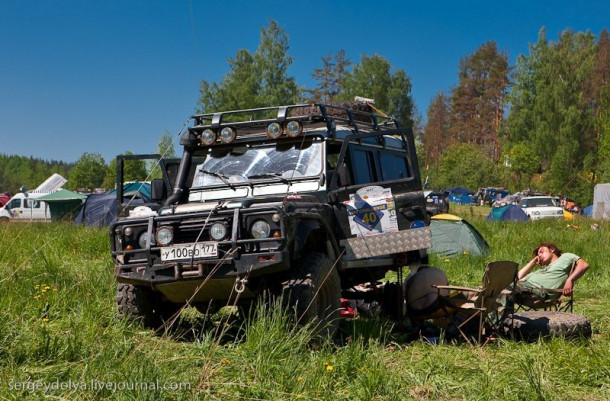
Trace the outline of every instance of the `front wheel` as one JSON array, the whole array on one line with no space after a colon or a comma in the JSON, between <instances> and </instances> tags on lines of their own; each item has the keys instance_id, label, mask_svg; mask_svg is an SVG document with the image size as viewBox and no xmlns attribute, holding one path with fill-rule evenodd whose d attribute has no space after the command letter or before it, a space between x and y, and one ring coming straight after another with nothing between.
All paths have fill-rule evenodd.
<instances>
[{"instance_id":1,"label":"front wheel","mask_svg":"<svg viewBox=\"0 0 610 401\"><path fill-rule=\"evenodd\" d=\"M312 252L304 255L291 277L282 283L283 300L284 306L295 309L299 323L313 322L316 328L316 332L324 336L333 336L339 326L341 285L337 270L333 267L333 261L323 253Z\"/></svg>"},{"instance_id":2,"label":"front wheel","mask_svg":"<svg viewBox=\"0 0 610 401\"><path fill-rule=\"evenodd\" d=\"M117 288L117 294L115 298L119 317L140 322L145 326L151 328L156 328L172 317L180 309L180 305L161 301L160 295L148 287L136 286L129 284L118 283Z\"/></svg>"}]
</instances>

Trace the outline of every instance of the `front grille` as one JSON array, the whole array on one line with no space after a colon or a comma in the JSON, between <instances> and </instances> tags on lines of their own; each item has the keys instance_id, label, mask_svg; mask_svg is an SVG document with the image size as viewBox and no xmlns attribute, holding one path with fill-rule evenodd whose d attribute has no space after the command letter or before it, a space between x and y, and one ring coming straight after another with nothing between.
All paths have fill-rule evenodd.
<instances>
[{"instance_id":1,"label":"front grille","mask_svg":"<svg viewBox=\"0 0 610 401\"><path fill-rule=\"evenodd\" d=\"M223 241L231 240L232 218L223 218L221 219L210 219L205 225L205 220L198 219L194 220L184 220L174 226L174 242L175 244L199 242L212 240L209 232L210 228L215 222L223 222L227 228L227 233Z\"/></svg>"}]
</instances>

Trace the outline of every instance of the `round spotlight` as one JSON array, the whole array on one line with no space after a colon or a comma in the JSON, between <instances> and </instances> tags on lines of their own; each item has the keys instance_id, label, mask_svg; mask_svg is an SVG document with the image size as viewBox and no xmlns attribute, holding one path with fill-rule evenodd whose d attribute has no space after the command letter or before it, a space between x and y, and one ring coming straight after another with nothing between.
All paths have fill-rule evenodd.
<instances>
[{"instance_id":1,"label":"round spotlight","mask_svg":"<svg viewBox=\"0 0 610 401\"><path fill-rule=\"evenodd\" d=\"M226 236L227 232L227 227L222 223L214 223L210 228L210 235L214 240L218 241L222 239Z\"/></svg>"},{"instance_id":2,"label":"round spotlight","mask_svg":"<svg viewBox=\"0 0 610 401\"><path fill-rule=\"evenodd\" d=\"M201 136L200 141L202 145L208 146L212 145L215 141L216 140L216 136L215 132L210 129L206 129L202 132Z\"/></svg>"},{"instance_id":3,"label":"round spotlight","mask_svg":"<svg viewBox=\"0 0 610 401\"><path fill-rule=\"evenodd\" d=\"M286 126L286 132L287 136L291 137L295 137L299 136L302 132L303 128L301 124L299 122L295 121L290 121Z\"/></svg>"},{"instance_id":4,"label":"round spotlight","mask_svg":"<svg viewBox=\"0 0 610 401\"><path fill-rule=\"evenodd\" d=\"M156 235L157 243L161 246L166 246L172 243L174 235L173 234L173 229L170 227L162 227L157 230Z\"/></svg>"},{"instance_id":5,"label":"round spotlight","mask_svg":"<svg viewBox=\"0 0 610 401\"><path fill-rule=\"evenodd\" d=\"M124 235L129 237L130 236L132 235L133 231L131 227L126 227L124 230Z\"/></svg>"},{"instance_id":6,"label":"round spotlight","mask_svg":"<svg viewBox=\"0 0 610 401\"><path fill-rule=\"evenodd\" d=\"M272 215L272 218L273 222L278 223L281 221L281 217L279 213L276 213Z\"/></svg>"},{"instance_id":7,"label":"round spotlight","mask_svg":"<svg viewBox=\"0 0 610 401\"><path fill-rule=\"evenodd\" d=\"M220 138L221 142L226 144L231 143L236 139L236 133L234 129L230 127L226 127L221 130L220 134Z\"/></svg>"},{"instance_id":8,"label":"round spotlight","mask_svg":"<svg viewBox=\"0 0 610 401\"><path fill-rule=\"evenodd\" d=\"M143 232L138 238L138 242L139 246L141 249L145 249L147 245L147 239L150 240L150 246L154 245L154 239L152 235L148 235L148 232Z\"/></svg>"},{"instance_id":9,"label":"round spotlight","mask_svg":"<svg viewBox=\"0 0 610 401\"><path fill-rule=\"evenodd\" d=\"M270 226L266 221L262 220L256 220L258 221L254 222L252 226L250 231L252 236L257 239L261 239L268 238L270 233Z\"/></svg>"},{"instance_id":10,"label":"round spotlight","mask_svg":"<svg viewBox=\"0 0 610 401\"><path fill-rule=\"evenodd\" d=\"M282 128L280 124L276 122L272 122L274 123L269 124L267 128L267 136L272 139L278 139L282 134Z\"/></svg>"}]
</instances>

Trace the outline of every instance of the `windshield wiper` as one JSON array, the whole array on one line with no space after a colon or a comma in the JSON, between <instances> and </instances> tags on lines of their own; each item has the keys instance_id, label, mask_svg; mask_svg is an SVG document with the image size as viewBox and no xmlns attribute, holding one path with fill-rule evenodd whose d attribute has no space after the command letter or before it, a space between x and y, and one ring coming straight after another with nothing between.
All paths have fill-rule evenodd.
<instances>
[{"instance_id":1,"label":"windshield wiper","mask_svg":"<svg viewBox=\"0 0 610 401\"><path fill-rule=\"evenodd\" d=\"M214 177L216 177L222 180L224 184L225 184L235 191L236 190L234 186L229 182L228 177L222 174L214 172L204 169L200 169L199 172L210 175Z\"/></svg>"},{"instance_id":2,"label":"windshield wiper","mask_svg":"<svg viewBox=\"0 0 610 401\"><path fill-rule=\"evenodd\" d=\"M280 174L274 173L264 173L260 174L257 174L246 177L249 179L270 178L275 178L279 179L282 183L289 185L289 186L292 185L292 182L284 177Z\"/></svg>"}]
</instances>

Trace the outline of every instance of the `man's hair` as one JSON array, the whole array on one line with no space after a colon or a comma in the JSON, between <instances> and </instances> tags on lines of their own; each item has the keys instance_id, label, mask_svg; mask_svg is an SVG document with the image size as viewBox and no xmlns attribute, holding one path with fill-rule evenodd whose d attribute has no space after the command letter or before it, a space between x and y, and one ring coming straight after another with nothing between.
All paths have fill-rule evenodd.
<instances>
[{"instance_id":1,"label":"man's hair","mask_svg":"<svg viewBox=\"0 0 610 401\"><path fill-rule=\"evenodd\" d=\"M546 247L554 254L558 256L558 257L562 255L562 251L553 243L549 242L541 242L533 251L533 256L537 256L538 254L538 250L542 247Z\"/></svg>"}]
</instances>

